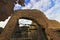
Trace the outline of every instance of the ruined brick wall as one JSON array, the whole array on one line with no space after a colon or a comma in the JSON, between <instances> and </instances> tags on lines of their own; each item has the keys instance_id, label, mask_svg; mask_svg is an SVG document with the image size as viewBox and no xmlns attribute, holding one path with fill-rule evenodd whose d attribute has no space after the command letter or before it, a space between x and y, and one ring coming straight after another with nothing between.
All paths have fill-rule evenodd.
<instances>
[{"instance_id":1,"label":"ruined brick wall","mask_svg":"<svg viewBox=\"0 0 60 40\"><path fill-rule=\"evenodd\" d=\"M41 29L42 28L48 27L45 25L47 25L46 21L47 19L44 14L40 11L36 10L19 10L21 11L16 11L14 15L13 14L11 18L5 27L3 31L0 35L0 39L3 40L9 40L11 36L14 31L14 30L16 27L17 20L23 17L23 18L27 18L31 19L35 21L40 25L42 25ZM38 26L37 28L39 28Z\"/></svg>"},{"instance_id":2,"label":"ruined brick wall","mask_svg":"<svg viewBox=\"0 0 60 40\"><path fill-rule=\"evenodd\" d=\"M30 19L34 21L38 23L36 24L43 26L41 27L37 27L39 31L40 28L46 29L45 30L48 40L56 40L60 40L60 38L57 33L58 32L53 32L56 30L60 30L60 23L59 23L55 21L51 21L46 18L46 17L41 11L37 10L19 10L21 11L16 11L14 15L13 14L11 18L5 27L3 31L0 35L0 39L3 40L9 40L10 39L12 34L13 34L14 30L16 27L17 20L21 18L23 18L27 19L25 18ZM38 40L40 40L39 38ZM54 37L54 35L55 35L55 36ZM39 37L40 39L40 36ZM52 38L53 39L51 39L51 38Z\"/></svg>"}]
</instances>

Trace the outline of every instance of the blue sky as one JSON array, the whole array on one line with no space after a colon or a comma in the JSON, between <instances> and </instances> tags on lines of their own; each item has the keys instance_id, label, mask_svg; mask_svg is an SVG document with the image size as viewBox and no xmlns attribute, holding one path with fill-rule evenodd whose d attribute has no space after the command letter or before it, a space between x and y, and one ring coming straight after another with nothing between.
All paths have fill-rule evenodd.
<instances>
[{"instance_id":1,"label":"blue sky","mask_svg":"<svg viewBox=\"0 0 60 40\"><path fill-rule=\"evenodd\" d=\"M14 10L15 10L28 9L36 9L41 11L45 14L48 19L53 20L58 20L56 21L60 22L60 0L25 0L25 6L23 8L21 5L17 4L15 5ZM3 27L5 26L8 21L7 22L8 18L6 21L2 22L0 22L0 26Z\"/></svg>"}]
</instances>

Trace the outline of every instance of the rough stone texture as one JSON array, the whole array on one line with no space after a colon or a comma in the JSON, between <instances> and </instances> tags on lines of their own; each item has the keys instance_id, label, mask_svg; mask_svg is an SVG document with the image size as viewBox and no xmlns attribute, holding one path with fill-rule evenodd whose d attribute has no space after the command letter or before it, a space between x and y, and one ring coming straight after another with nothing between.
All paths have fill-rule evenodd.
<instances>
[{"instance_id":1,"label":"rough stone texture","mask_svg":"<svg viewBox=\"0 0 60 40\"><path fill-rule=\"evenodd\" d=\"M60 38L56 30L60 30L60 23L56 22L58 21L48 20L46 17L41 11L37 10L19 10L21 11L16 11L14 15L13 14L11 18L5 27L3 31L0 35L0 39L3 40L9 40L14 31L15 27L16 29L17 20L21 18L30 19L36 22L39 26L37 26L39 34L40 33L41 33L41 30L42 28L45 29L45 30L48 40L60 40ZM45 40L43 36L42 38L44 39L40 39L43 34L40 34L39 35L38 40ZM41 25L41 26L40 27L40 25Z\"/></svg>"},{"instance_id":2,"label":"rough stone texture","mask_svg":"<svg viewBox=\"0 0 60 40\"><path fill-rule=\"evenodd\" d=\"M48 28L51 28L57 30L59 29L60 31L60 23L55 20L49 20L48 25L49 25Z\"/></svg>"},{"instance_id":3,"label":"rough stone texture","mask_svg":"<svg viewBox=\"0 0 60 40\"><path fill-rule=\"evenodd\" d=\"M13 5L12 1L8 0L5 2L2 0L0 0L0 21L3 21L9 17L7 16L10 16L13 11Z\"/></svg>"},{"instance_id":4,"label":"rough stone texture","mask_svg":"<svg viewBox=\"0 0 60 40\"><path fill-rule=\"evenodd\" d=\"M60 32L60 23L54 20L49 20L48 25L48 26L45 31L46 31L46 32L48 39L49 40L60 40L60 36L59 38L60 34L57 32Z\"/></svg>"},{"instance_id":5,"label":"rough stone texture","mask_svg":"<svg viewBox=\"0 0 60 40\"><path fill-rule=\"evenodd\" d=\"M0 21L3 21L7 19L9 15L10 16L15 13L12 12L14 12L13 9L14 3L17 1L15 0L0 0ZM19 0L19 2L23 7L24 3L24 0Z\"/></svg>"}]
</instances>

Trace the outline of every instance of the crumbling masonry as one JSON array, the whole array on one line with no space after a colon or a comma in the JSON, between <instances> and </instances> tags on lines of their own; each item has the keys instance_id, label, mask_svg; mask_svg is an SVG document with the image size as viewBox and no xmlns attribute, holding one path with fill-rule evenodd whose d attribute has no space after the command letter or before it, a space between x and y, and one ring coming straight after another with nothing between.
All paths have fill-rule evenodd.
<instances>
[{"instance_id":1,"label":"crumbling masonry","mask_svg":"<svg viewBox=\"0 0 60 40\"><path fill-rule=\"evenodd\" d=\"M29 19L32 20L38 25L36 25L37 31L35 31L36 34L34 35L34 30L33 33L31 33L33 35L31 40L60 40L59 33L58 33L60 29L60 23L57 22L57 21L54 20L48 20L45 15L43 14L44 13L38 10L20 10L20 11L15 11L15 14L13 15L12 16L11 19L8 22L1 34L0 34L0 40L10 40L11 39L12 40L11 37L12 35L13 34L17 26L16 25L17 25L17 21L18 21L18 19L24 18L24 19ZM15 40L22 40L22 39L19 39L17 38L17 39L15 39ZM43 34L43 29L45 33L45 35ZM37 34L38 33L38 35ZM45 36L45 35L47 35ZM37 32L37 33L36 33ZM14 39L13 39L14 40ZM26 40L26 39L25 40Z\"/></svg>"}]
</instances>

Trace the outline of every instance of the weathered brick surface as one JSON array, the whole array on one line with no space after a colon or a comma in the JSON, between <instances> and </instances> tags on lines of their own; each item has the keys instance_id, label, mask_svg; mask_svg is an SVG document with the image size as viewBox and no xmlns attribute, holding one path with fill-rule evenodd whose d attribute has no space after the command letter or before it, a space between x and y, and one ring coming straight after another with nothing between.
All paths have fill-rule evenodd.
<instances>
[{"instance_id":1,"label":"weathered brick surface","mask_svg":"<svg viewBox=\"0 0 60 40\"><path fill-rule=\"evenodd\" d=\"M13 8L14 6L14 2L15 4L16 0L0 0L0 21L4 21L5 20L10 16L13 14L14 14ZM19 0L19 5L20 3L23 7L24 3L24 0Z\"/></svg>"},{"instance_id":2,"label":"weathered brick surface","mask_svg":"<svg viewBox=\"0 0 60 40\"><path fill-rule=\"evenodd\" d=\"M33 20L34 21L39 25L40 25L42 26L37 26L39 34L40 32L41 34L40 33L38 38L41 38L42 34L41 31L42 28L45 29L46 34L48 38L48 40L60 40L60 38L57 33L57 32L54 31L59 30L60 30L60 23L59 23L56 21L48 20L44 14L40 11L36 10L19 10L21 11L16 11L14 15L13 14L11 18L5 27L3 32L1 33L0 38L2 40L9 40L11 36L14 31L15 27L16 29L17 20L22 18L29 19ZM38 40L42 40L42 39L38 39ZM43 39L43 40L45 39L42 37Z\"/></svg>"}]
</instances>

